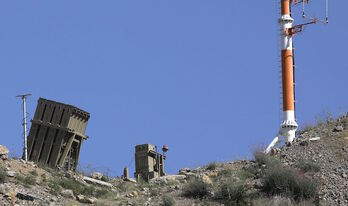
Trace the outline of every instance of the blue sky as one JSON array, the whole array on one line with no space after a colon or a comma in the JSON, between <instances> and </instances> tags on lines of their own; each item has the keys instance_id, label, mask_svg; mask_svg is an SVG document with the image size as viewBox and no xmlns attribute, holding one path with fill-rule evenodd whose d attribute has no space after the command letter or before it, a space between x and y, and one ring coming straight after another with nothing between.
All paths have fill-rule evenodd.
<instances>
[{"instance_id":1,"label":"blue sky","mask_svg":"<svg viewBox=\"0 0 348 206\"><path fill-rule=\"evenodd\" d=\"M15 96L22 93L33 93L28 102L28 112L33 116L38 98L42 97L74 105L92 113L86 132L91 137L83 146L80 161L82 167L90 164L97 170L109 170L112 175L120 175L124 166L134 167L134 148L135 144L150 143L160 146L167 144L169 149L166 165L168 173L176 173L181 167L193 167L213 161L226 161L250 156L250 147L269 143L277 132L280 124L279 90L279 36L277 20L279 16L278 1L245 1L222 0L218 1L207 0L145 1L97 1L83 0L63 1L1 1L0 6L0 84L1 92L0 111L2 115L0 119L1 131L0 142L19 155L22 149L21 102ZM330 1L330 25L311 25L295 38L297 118L300 125L312 123L326 110L336 115L348 112L347 83L348 72L347 53L348 44L347 1ZM309 14L324 15L324 1L315 1L308 10ZM297 23L301 23L299 15L295 15ZM300 14L300 9L293 9L294 13Z\"/></svg>"}]
</instances>

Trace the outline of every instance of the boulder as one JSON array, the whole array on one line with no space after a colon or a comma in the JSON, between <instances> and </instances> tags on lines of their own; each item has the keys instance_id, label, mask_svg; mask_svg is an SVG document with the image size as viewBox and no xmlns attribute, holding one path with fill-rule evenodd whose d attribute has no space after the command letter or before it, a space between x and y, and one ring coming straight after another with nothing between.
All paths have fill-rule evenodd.
<instances>
[{"instance_id":1,"label":"boulder","mask_svg":"<svg viewBox=\"0 0 348 206\"><path fill-rule=\"evenodd\" d=\"M103 174L99 172L93 172L93 174L92 172L90 176L95 179L100 180L102 180L103 176Z\"/></svg>"},{"instance_id":2,"label":"boulder","mask_svg":"<svg viewBox=\"0 0 348 206\"><path fill-rule=\"evenodd\" d=\"M14 171L7 171L7 176L10 177L15 177L16 176L16 172Z\"/></svg>"},{"instance_id":3,"label":"boulder","mask_svg":"<svg viewBox=\"0 0 348 206\"><path fill-rule=\"evenodd\" d=\"M81 203L94 204L97 200L96 198L92 197L87 197L83 195L79 194L81 195L77 195L76 199Z\"/></svg>"},{"instance_id":4,"label":"boulder","mask_svg":"<svg viewBox=\"0 0 348 206\"><path fill-rule=\"evenodd\" d=\"M68 198L74 199L75 198L72 190L66 189L67 190L62 190L61 193L62 196Z\"/></svg>"},{"instance_id":5,"label":"boulder","mask_svg":"<svg viewBox=\"0 0 348 206\"><path fill-rule=\"evenodd\" d=\"M8 159L8 155L9 151L5 146L1 145L0 146L0 158L4 160Z\"/></svg>"},{"instance_id":6,"label":"boulder","mask_svg":"<svg viewBox=\"0 0 348 206\"><path fill-rule=\"evenodd\" d=\"M129 182L136 183L137 181L135 179L131 178L125 178L122 180Z\"/></svg>"},{"instance_id":7,"label":"boulder","mask_svg":"<svg viewBox=\"0 0 348 206\"><path fill-rule=\"evenodd\" d=\"M36 199L38 199L38 198L32 195L24 193L18 192L16 195L17 198L22 200L33 201Z\"/></svg>"},{"instance_id":8,"label":"boulder","mask_svg":"<svg viewBox=\"0 0 348 206\"><path fill-rule=\"evenodd\" d=\"M343 126L339 125L335 127L334 132L342 132L344 130Z\"/></svg>"},{"instance_id":9,"label":"boulder","mask_svg":"<svg viewBox=\"0 0 348 206\"><path fill-rule=\"evenodd\" d=\"M89 183L97 184L101 186L104 186L112 188L113 185L107 182L102 181L100 180L96 180L96 179L84 176L83 179L85 181Z\"/></svg>"},{"instance_id":10,"label":"boulder","mask_svg":"<svg viewBox=\"0 0 348 206\"><path fill-rule=\"evenodd\" d=\"M184 175L168 175L166 176L165 176L154 178L150 180L150 184L154 184L165 185L171 182L180 182L182 183L186 181L186 176Z\"/></svg>"},{"instance_id":11,"label":"boulder","mask_svg":"<svg viewBox=\"0 0 348 206\"><path fill-rule=\"evenodd\" d=\"M203 182L209 185L212 185L213 183L209 176L205 175L207 174L202 174L200 178L202 181Z\"/></svg>"}]
</instances>

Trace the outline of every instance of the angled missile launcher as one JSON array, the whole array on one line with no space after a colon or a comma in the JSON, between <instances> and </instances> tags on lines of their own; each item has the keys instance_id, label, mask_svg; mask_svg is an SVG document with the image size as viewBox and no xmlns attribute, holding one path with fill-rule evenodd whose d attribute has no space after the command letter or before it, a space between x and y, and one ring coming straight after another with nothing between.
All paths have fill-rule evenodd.
<instances>
[{"instance_id":1,"label":"angled missile launcher","mask_svg":"<svg viewBox=\"0 0 348 206\"><path fill-rule=\"evenodd\" d=\"M142 178L143 180L147 181L153 178L163 176L165 175L164 168L164 161L166 158L165 154L168 150L167 146L163 146L162 150L164 154L160 154L157 150L157 147L153 145L149 144L141 144L143 145L139 145L135 146L135 171L134 175L136 179Z\"/></svg>"},{"instance_id":2,"label":"angled missile launcher","mask_svg":"<svg viewBox=\"0 0 348 206\"><path fill-rule=\"evenodd\" d=\"M32 123L28 139L28 157L29 161L32 161L55 168L55 167L62 168L69 170L76 170L78 163L81 147L84 140L89 139L85 134L87 123L90 117L89 113L74 106L40 98L36 109L34 117L31 121Z\"/></svg>"}]
</instances>

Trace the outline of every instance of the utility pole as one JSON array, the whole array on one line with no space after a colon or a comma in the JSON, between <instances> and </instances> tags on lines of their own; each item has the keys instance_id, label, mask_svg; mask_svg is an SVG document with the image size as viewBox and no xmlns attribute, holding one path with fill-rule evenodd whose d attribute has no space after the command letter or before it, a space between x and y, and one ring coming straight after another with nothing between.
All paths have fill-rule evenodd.
<instances>
[{"instance_id":1,"label":"utility pole","mask_svg":"<svg viewBox=\"0 0 348 206\"><path fill-rule=\"evenodd\" d=\"M31 94L25 94L23 95L18 95L15 97L20 97L22 100L23 117L23 122L22 126L23 124L24 136L24 152L23 150L24 155L23 156L25 161L28 161L27 142L27 123L26 118L27 120L26 105L26 100L28 96L31 96Z\"/></svg>"}]
</instances>

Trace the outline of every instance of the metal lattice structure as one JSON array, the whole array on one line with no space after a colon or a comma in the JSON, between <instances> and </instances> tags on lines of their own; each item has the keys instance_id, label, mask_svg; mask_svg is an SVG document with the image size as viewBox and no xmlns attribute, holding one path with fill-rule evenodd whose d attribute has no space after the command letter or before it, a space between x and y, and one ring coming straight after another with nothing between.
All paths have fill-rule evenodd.
<instances>
[{"instance_id":1,"label":"metal lattice structure","mask_svg":"<svg viewBox=\"0 0 348 206\"><path fill-rule=\"evenodd\" d=\"M34 117L31 121L32 123L28 139L28 159L43 165L55 168L63 168L69 170L76 170L78 163L81 147L84 140L89 139L85 134L87 123L90 117L89 113L74 106L40 98L36 109Z\"/></svg>"}]
</instances>

